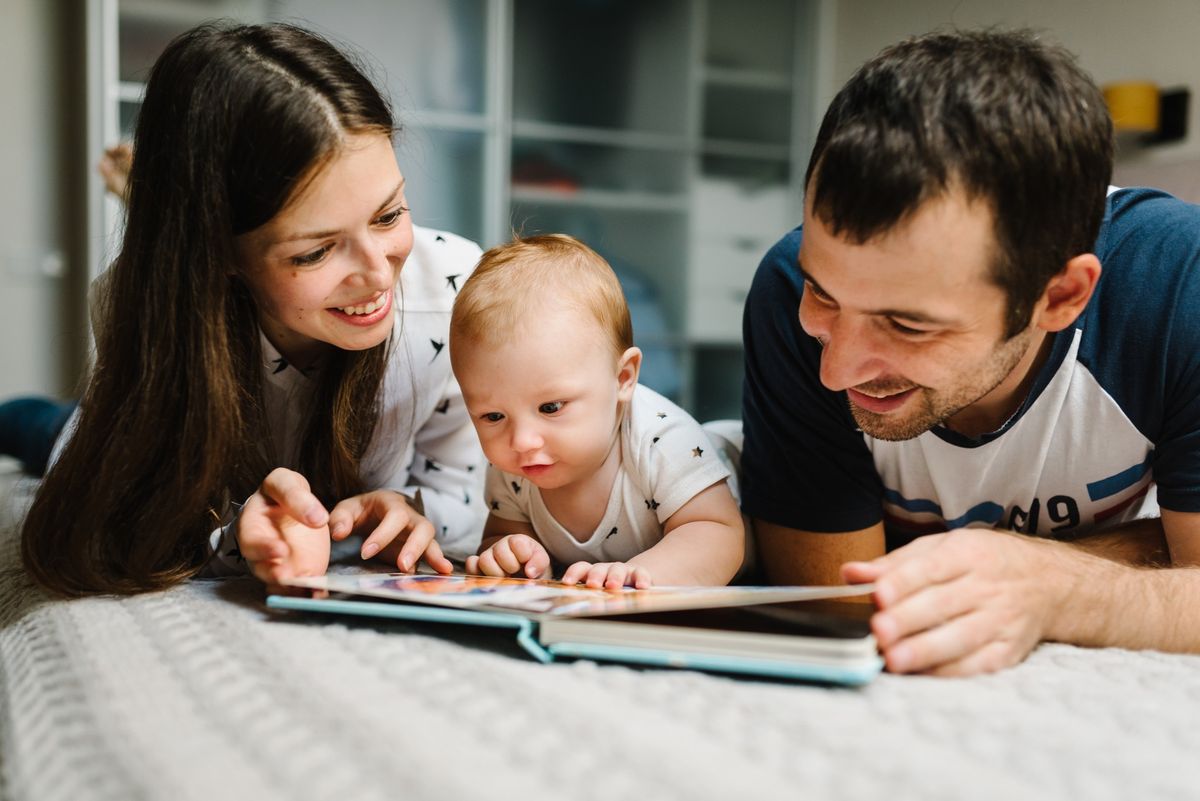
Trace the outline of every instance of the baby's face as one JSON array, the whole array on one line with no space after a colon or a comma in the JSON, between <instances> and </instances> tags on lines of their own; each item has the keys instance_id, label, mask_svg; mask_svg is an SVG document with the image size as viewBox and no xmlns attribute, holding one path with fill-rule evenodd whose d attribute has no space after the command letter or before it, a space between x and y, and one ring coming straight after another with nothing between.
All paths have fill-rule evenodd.
<instances>
[{"instance_id":1,"label":"baby's face","mask_svg":"<svg viewBox=\"0 0 1200 801\"><path fill-rule=\"evenodd\" d=\"M615 444L620 401L630 399L636 380L636 367L622 371L620 361L595 322L573 311L542 312L509 342L498 345L458 341L452 343L453 367L488 461L504 472L524 476L543 490L565 487L596 474Z\"/></svg>"}]
</instances>

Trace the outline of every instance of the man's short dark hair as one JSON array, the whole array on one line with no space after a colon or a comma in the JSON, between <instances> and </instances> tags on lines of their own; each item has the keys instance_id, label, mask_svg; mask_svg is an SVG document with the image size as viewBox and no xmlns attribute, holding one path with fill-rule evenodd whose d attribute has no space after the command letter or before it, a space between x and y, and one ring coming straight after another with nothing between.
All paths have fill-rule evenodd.
<instances>
[{"instance_id":1,"label":"man's short dark hair","mask_svg":"<svg viewBox=\"0 0 1200 801\"><path fill-rule=\"evenodd\" d=\"M837 95L823 119L805 178L814 214L836 235L863 244L901 223L927 201L958 185L970 198L985 201L992 209L997 250L991 278L1007 294L1006 338L1028 327L1034 305L1049 281L1073 256L1092 251L1102 218L1113 158L1112 124L1100 91L1067 50L1038 41L1030 31L937 32L895 44L861 67Z\"/></svg>"}]
</instances>

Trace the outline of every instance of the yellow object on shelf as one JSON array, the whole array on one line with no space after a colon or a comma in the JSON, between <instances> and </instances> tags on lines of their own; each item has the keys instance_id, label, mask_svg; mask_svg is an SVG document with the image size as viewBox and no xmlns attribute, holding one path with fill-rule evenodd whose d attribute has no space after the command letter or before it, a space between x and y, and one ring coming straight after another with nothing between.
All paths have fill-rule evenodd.
<instances>
[{"instance_id":1,"label":"yellow object on shelf","mask_svg":"<svg viewBox=\"0 0 1200 801\"><path fill-rule=\"evenodd\" d=\"M1160 108L1160 91L1155 83L1144 81L1129 81L1106 85L1102 91L1117 132L1152 133L1158 131Z\"/></svg>"}]
</instances>

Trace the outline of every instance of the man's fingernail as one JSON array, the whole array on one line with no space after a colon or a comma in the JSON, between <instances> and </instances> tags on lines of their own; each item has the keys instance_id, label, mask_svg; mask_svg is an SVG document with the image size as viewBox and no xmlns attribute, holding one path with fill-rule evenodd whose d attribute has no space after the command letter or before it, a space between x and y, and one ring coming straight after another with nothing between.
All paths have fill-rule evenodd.
<instances>
[{"instance_id":1,"label":"man's fingernail","mask_svg":"<svg viewBox=\"0 0 1200 801\"><path fill-rule=\"evenodd\" d=\"M400 562L400 566L403 572L409 572L412 568L411 561L407 558L401 558Z\"/></svg>"},{"instance_id":2,"label":"man's fingernail","mask_svg":"<svg viewBox=\"0 0 1200 801\"><path fill-rule=\"evenodd\" d=\"M363 546L361 553L363 559L369 559L378 553L380 549L379 543L369 542Z\"/></svg>"},{"instance_id":3,"label":"man's fingernail","mask_svg":"<svg viewBox=\"0 0 1200 801\"><path fill-rule=\"evenodd\" d=\"M872 626L875 632L877 639L886 644L891 642L895 636L895 625L889 616L882 614L876 614L872 622Z\"/></svg>"},{"instance_id":4,"label":"man's fingernail","mask_svg":"<svg viewBox=\"0 0 1200 801\"><path fill-rule=\"evenodd\" d=\"M892 602L894 593L890 589L889 585L884 585L876 584L872 594L875 601L882 607L888 606Z\"/></svg>"}]
</instances>

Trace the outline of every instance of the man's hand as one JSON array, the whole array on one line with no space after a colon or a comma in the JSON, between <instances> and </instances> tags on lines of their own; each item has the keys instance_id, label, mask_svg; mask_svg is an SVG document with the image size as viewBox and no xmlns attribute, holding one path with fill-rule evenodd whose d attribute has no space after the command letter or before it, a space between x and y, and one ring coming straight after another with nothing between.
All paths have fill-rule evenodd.
<instances>
[{"instance_id":1,"label":"man's hand","mask_svg":"<svg viewBox=\"0 0 1200 801\"><path fill-rule=\"evenodd\" d=\"M451 573L454 567L443 554L435 538L435 529L431 522L411 508L403 495L391 490L378 490L344 499L329 513L328 524L332 539L340 541L355 532L367 534L360 553L364 560L377 556L382 560L404 572L411 572L421 558L436 571L443 574Z\"/></svg>"},{"instance_id":2,"label":"man's hand","mask_svg":"<svg viewBox=\"0 0 1200 801\"><path fill-rule=\"evenodd\" d=\"M284 468L277 468L270 473L243 507L238 523L238 546L252 573L266 584L269 592L276 593L286 592L281 583L284 579L301 576L320 576L327 571L330 555L329 515L311 491L307 480L300 474Z\"/></svg>"},{"instance_id":3,"label":"man's hand","mask_svg":"<svg viewBox=\"0 0 1200 801\"><path fill-rule=\"evenodd\" d=\"M502 537L486 548L478 555L469 556L464 565L467 573L498 577L511 576L521 574L526 578L534 579L548 576L550 565L550 557L542 544L534 538L524 534L515 534Z\"/></svg>"},{"instance_id":4,"label":"man's hand","mask_svg":"<svg viewBox=\"0 0 1200 801\"><path fill-rule=\"evenodd\" d=\"M619 589L626 586L642 589L652 586L652 577L646 568L623 562L595 563L580 561L571 565L563 574L562 583L572 585L583 583L590 589Z\"/></svg>"},{"instance_id":5,"label":"man's hand","mask_svg":"<svg viewBox=\"0 0 1200 801\"><path fill-rule=\"evenodd\" d=\"M939 675L968 675L998 670L1021 662L1043 638L1064 594L1070 592L1074 576L1060 556L1060 544L993 530L961 529L942 534L925 536L889 554L869 562L846 562L841 577L848 582L875 582L874 599L879 611L872 617L872 628L889 670L896 673L923 672Z\"/></svg>"}]
</instances>

